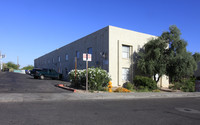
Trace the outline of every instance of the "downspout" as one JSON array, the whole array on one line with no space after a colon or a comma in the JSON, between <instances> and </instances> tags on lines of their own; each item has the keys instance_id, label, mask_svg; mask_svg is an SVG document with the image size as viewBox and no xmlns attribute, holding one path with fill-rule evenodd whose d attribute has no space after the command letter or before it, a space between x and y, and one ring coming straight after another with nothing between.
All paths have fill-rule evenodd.
<instances>
[{"instance_id":1,"label":"downspout","mask_svg":"<svg viewBox=\"0 0 200 125\"><path fill-rule=\"evenodd\" d=\"M118 53L117 54L117 60L118 58L117 65L117 77L118 87L120 85L119 82L119 53L120 55L119 50L119 39L117 45L118 46L117 49Z\"/></svg>"}]
</instances>

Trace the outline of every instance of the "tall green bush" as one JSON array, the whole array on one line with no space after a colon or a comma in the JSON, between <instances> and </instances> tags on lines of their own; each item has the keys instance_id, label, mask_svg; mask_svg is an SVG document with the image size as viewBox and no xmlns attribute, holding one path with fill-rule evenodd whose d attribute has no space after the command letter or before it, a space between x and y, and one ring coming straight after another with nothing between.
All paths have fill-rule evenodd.
<instances>
[{"instance_id":1,"label":"tall green bush","mask_svg":"<svg viewBox=\"0 0 200 125\"><path fill-rule=\"evenodd\" d=\"M149 90L153 90L157 89L157 84L152 78L141 76L135 76L133 81L136 87L140 87L143 86L144 88L148 88Z\"/></svg>"},{"instance_id":2,"label":"tall green bush","mask_svg":"<svg viewBox=\"0 0 200 125\"><path fill-rule=\"evenodd\" d=\"M106 70L104 70L100 68L89 68L88 71L88 81L89 89L92 90L101 90L108 85L108 83L111 79L111 78ZM85 86L86 80L86 71L85 69L83 70L77 70L76 76L76 80L75 77L75 70L71 70L69 73L70 80L72 84L78 87L83 86Z\"/></svg>"},{"instance_id":3,"label":"tall green bush","mask_svg":"<svg viewBox=\"0 0 200 125\"><path fill-rule=\"evenodd\" d=\"M182 85L181 90L185 92L194 92L195 90L195 79L191 78L190 79L184 80L182 83Z\"/></svg>"}]
</instances>

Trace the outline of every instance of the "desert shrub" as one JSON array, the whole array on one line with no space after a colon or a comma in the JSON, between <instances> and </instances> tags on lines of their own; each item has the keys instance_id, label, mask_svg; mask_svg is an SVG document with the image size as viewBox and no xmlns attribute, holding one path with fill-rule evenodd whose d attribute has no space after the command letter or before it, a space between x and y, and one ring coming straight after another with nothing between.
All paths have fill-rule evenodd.
<instances>
[{"instance_id":1,"label":"desert shrub","mask_svg":"<svg viewBox=\"0 0 200 125\"><path fill-rule=\"evenodd\" d=\"M141 76L135 76L134 80L133 81L136 87L138 87L138 88L142 86L145 88L149 88L147 89L152 90L157 89L157 84L152 78Z\"/></svg>"},{"instance_id":2,"label":"desert shrub","mask_svg":"<svg viewBox=\"0 0 200 125\"><path fill-rule=\"evenodd\" d=\"M127 89L122 87L118 87L118 88L113 91L116 92L131 92L131 91Z\"/></svg>"},{"instance_id":3,"label":"desert shrub","mask_svg":"<svg viewBox=\"0 0 200 125\"><path fill-rule=\"evenodd\" d=\"M111 79L111 78L106 70L104 70L100 68L88 68L88 81L89 89L92 90L103 90L103 87L105 87L109 84L108 83ZM71 70L69 73L70 82L74 85L79 87L80 85L85 86L86 80L86 71L85 69L83 70L77 70L76 81L75 78L75 70Z\"/></svg>"},{"instance_id":4,"label":"desert shrub","mask_svg":"<svg viewBox=\"0 0 200 125\"><path fill-rule=\"evenodd\" d=\"M129 90L133 90L134 86L132 83L128 82L124 84L123 87Z\"/></svg>"}]
</instances>

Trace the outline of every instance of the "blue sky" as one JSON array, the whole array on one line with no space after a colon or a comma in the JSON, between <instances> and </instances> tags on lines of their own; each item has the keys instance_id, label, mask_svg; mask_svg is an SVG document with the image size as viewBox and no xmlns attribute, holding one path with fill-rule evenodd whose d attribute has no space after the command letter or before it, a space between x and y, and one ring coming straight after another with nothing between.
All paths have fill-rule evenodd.
<instances>
[{"instance_id":1,"label":"blue sky","mask_svg":"<svg viewBox=\"0 0 200 125\"><path fill-rule=\"evenodd\" d=\"M168 30L169 26L175 24L182 32L182 38L188 42L188 51L193 52L200 52L199 34L200 26L200 0L0 0L0 51L8 56L2 60L5 62L11 61L17 64L17 56L19 56L19 62L22 67L28 65L33 65L34 59L65 45L106 26L111 25L127 29L150 34L159 36L164 31Z\"/></svg>"}]
</instances>

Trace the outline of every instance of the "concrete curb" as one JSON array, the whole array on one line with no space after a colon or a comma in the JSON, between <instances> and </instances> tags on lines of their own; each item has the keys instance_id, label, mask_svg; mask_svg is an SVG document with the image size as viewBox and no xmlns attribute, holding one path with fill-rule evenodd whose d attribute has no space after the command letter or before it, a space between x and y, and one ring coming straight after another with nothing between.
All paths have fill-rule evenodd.
<instances>
[{"instance_id":1,"label":"concrete curb","mask_svg":"<svg viewBox=\"0 0 200 125\"><path fill-rule=\"evenodd\" d=\"M161 92L143 92L141 93L1 93L0 96L0 102L28 102L47 101L58 101L77 100L110 100L135 99L144 99L163 98L181 98L196 97L200 97L200 93L198 92L191 93L177 92L173 93Z\"/></svg>"},{"instance_id":2,"label":"concrete curb","mask_svg":"<svg viewBox=\"0 0 200 125\"><path fill-rule=\"evenodd\" d=\"M65 84L56 84L58 85L54 85L57 87L68 90L74 92L76 92L76 89L73 89L69 87L65 86L63 85Z\"/></svg>"}]
</instances>

